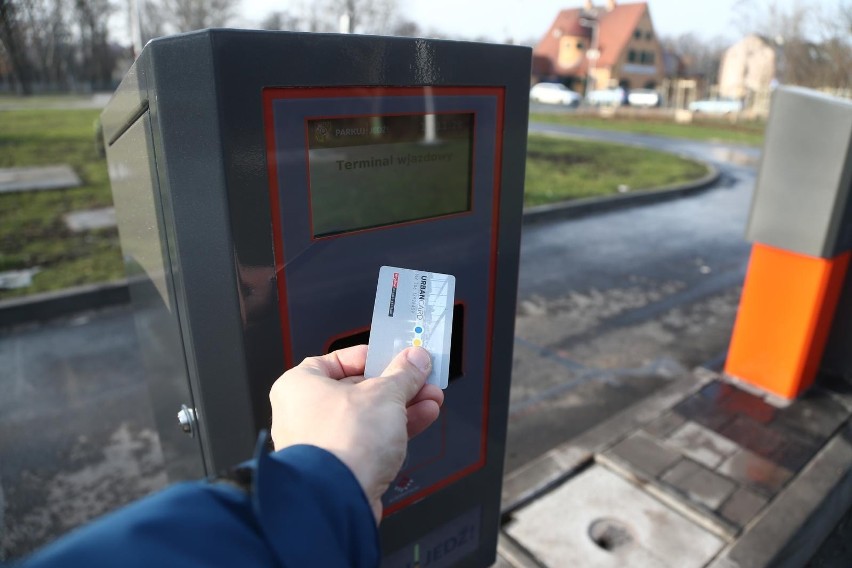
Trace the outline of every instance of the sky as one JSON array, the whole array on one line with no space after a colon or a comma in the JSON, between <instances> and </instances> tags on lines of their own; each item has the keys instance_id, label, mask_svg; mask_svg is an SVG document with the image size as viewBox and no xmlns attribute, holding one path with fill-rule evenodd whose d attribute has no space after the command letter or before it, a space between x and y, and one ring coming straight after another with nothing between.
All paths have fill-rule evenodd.
<instances>
[{"instance_id":1,"label":"sky","mask_svg":"<svg viewBox=\"0 0 852 568\"><path fill-rule=\"evenodd\" d=\"M503 41L510 37L517 42L535 41L546 32L559 10L582 6L583 0L397 0L401 16L418 23L425 30L435 29L454 36L469 38L483 37L495 41ZM781 0L647 0L656 32L660 36L673 36L691 32L706 39L720 36L734 41L743 35L736 21L737 5L745 2L759 7L774 2L787 11L795 5L810 7L819 6L829 8L844 0ZM242 0L242 16L250 21L259 21L271 9L269 0ZM280 1L271 6L286 11L288 5L298 5L300 0ZM603 5L605 0L596 0L595 5Z\"/></svg>"}]
</instances>

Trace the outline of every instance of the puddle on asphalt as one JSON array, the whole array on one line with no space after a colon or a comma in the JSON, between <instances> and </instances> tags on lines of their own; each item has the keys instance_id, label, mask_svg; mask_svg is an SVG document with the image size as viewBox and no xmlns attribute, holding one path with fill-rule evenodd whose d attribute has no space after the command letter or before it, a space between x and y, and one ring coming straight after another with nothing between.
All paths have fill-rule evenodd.
<instances>
[{"instance_id":1,"label":"puddle on asphalt","mask_svg":"<svg viewBox=\"0 0 852 568\"><path fill-rule=\"evenodd\" d=\"M751 155L746 152L729 148L712 148L710 151L710 156L715 160L727 162L735 165L746 166L756 166L759 161L759 157L756 155Z\"/></svg>"}]
</instances>

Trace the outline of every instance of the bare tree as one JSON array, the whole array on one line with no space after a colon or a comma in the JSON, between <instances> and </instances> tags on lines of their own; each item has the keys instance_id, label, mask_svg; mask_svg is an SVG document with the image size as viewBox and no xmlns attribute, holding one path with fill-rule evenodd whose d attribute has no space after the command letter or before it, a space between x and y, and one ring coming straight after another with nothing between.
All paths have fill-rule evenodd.
<instances>
[{"instance_id":1,"label":"bare tree","mask_svg":"<svg viewBox=\"0 0 852 568\"><path fill-rule=\"evenodd\" d=\"M74 42L69 6L67 0L43 0L41 3L44 9L40 25L33 25L33 32L39 34L39 44L41 48L41 55L39 59L42 63L44 80L50 84L68 86L71 70L73 63L74 50L73 46Z\"/></svg>"},{"instance_id":2,"label":"bare tree","mask_svg":"<svg viewBox=\"0 0 852 568\"><path fill-rule=\"evenodd\" d=\"M739 22L738 28L745 34L754 33L779 46L780 64L782 82L817 88L847 88L852 86L852 0L846 0L834 6L795 4L791 7L785 6L776 0L740 0L735 9Z\"/></svg>"},{"instance_id":3,"label":"bare tree","mask_svg":"<svg viewBox=\"0 0 852 568\"><path fill-rule=\"evenodd\" d=\"M397 10L396 0L330 0L328 4L328 10L333 17L348 16L349 30L353 33L367 33L374 34L387 33Z\"/></svg>"},{"instance_id":4,"label":"bare tree","mask_svg":"<svg viewBox=\"0 0 852 568\"><path fill-rule=\"evenodd\" d=\"M276 11L270 13L259 23L262 29L283 29L307 32L333 32L340 31L342 17L344 22L348 22L348 31L352 33L389 34L404 35L418 29L415 23L397 20L397 0L303 0L287 13Z\"/></svg>"},{"instance_id":5,"label":"bare tree","mask_svg":"<svg viewBox=\"0 0 852 568\"><path fill-rule=\"evenodd\" d=\"M272 11L259 24L259 29L270 30L283 30L294 31L299 29L300 25L299 18L281 11Z\"/></svg>"},{"instance_id":6,"label":"bare tree","mask_svg":"<svg viewBox=\"0 0 852 568\"><path fill-rule=\"evenodd\" d=\"M108 0L74 0L75 16L78 29L77 38L81 64L81 77L94 88L108 88L111 82L112 72L115 66L115 57L108 44L108 20L115 7Z\"/></svg>"},{"instance_id":7,"label":"bare tree","mask_svg":"<svg viewBox=\"0 0 852 568\"><path fill-rule=\"evenodd\" d=\"M22 93L31 94L36 86L46 90L85 88L110 88L116 56L108 37L108 20L113 8L110 0L0 0L0 41L6 56L12 67Z\"/></svg>"},{"instance_id":8,"label":"bare tree","mask_svg":"<svg viewBox=\"0 0 852 568\"><path fill-rule=\"evenodd\" d=\"M804 4L796 3L789 8L777 0L738 0L732 11L734 27L738 29L742 35L756 34L772 40L794 38L804 38L806 35L805 31L809 25L812 12L812 8L806 8Z\"/></svg>"},{"instance_id":9,"label":"bare tree","mask_svg":"<svg viewBox=\"0 0 852 568\"><path fill-rule=\"evenodd\" d=\"M239 0L162 0L163 7L176 31L183 32L214 27L223 27L228 25L234 15Z\"/></svg>"},{"instance_id":10,"label":"bare tree","mask_svg":"<svg viewBox=\"0 0 852 568\"><path fill-rule=\"evenodd\" d=\"M326 3L317 1L305 0L300 6L296 8L296 13L299 20L299 30L309 32L329 32L338 31L339 16L331 13Z\"/></svg>"},{"instance_id":11,"label":"bare tree","mask_svg":"<svg viewBox=\"0 0 852 568\"><path fill-rule=\"evenodd\" d=\"M685 67L688 75L698 75L704 78L708 84L715 84L718 80L719 68L723 54L729 43L726 39L718 36L710 39L704 39L690 32L677 36L661 37L661 43L664 49L679 56Z\"/></svg>"},{"instance_id":12,"label":"bare tree","mask_svg":"<svg viewBox=\"0 0 852 568\"><path fill-rule=\"evenodd\" d=\"M138 50L150 40L167 34L168 22L169 17L163 7L155 0L126 0L125 5L127 13L127 24L132 36L134 35L134 48Z\"/></svg>"},{"instance_id":13,"label":"bare tree","mask_svg":"<svg viewBox=\"0 0 852 568\"><path fill-rule=\"evenodd\" d=\"M27 94L31 93L34 83L51 88L66 88L72 86L79 54L72 13L71 0L2 0L0 23L0 42L12 67L22 91Z\"/></svg>"},{"instance_id":14,"label":"bare tree","mask_svg":"<svg viewBox=\"0 0 852 568\"><path fill-rule=\"evenodd\" d=\"M391 35L406 37L424 37L425 33L416 22L405 19L399 19L394 23L393 23L389 31Z\"/></svg>"},{"instance_id":15,"label":"bare tree","mask_svg":"<svg viewBox=\"0 0 852 568\"><path fill-rule=\"evenodd\" d=\"M24 35L22 28L22 17L20 4L11 0L0 0L0 43L8 59L14 75L24 95L32 94L33 65L27 53Z\"/></svg>"}]
</instances>

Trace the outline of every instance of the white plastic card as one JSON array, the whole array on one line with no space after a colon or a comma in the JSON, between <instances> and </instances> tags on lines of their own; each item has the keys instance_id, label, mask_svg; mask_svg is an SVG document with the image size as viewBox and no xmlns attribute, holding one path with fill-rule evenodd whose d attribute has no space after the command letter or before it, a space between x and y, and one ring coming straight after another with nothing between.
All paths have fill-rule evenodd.
<instances>
[{"instance_id":1,"label":"white plastic card","mask_svg":"<svg viewBox=\"0 0 852 568\"><path fill-rule=\"evenodd\" d=\"M455 285L455 277L451 275L394 267L384 266L380 269L374 306L365 374L367 378L379 376L398 353L410 346L422 346L431 354L433 367L427 382L445 389L448 383Z\"/></svg>"}]
</instances>

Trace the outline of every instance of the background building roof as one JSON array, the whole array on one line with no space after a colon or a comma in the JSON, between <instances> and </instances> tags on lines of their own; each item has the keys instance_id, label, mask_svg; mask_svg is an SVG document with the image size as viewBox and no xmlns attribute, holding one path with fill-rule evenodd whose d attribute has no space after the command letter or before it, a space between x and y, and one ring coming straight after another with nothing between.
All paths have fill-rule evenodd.
<instances>
[{"instance_id":1,"label":"background building roof","mask_svg":"<svg viewBox=\"0 0 852 568\"><path fill-rule=\"evenodd\" d=\"M602 6L594 6L591 11L584 8L574 8L561 10L545 35L535 48L535 54L556 61L559 49L559 38L563 36L573 36L591 38L591 27L581 25L581 18L596 19L598 23L597 47L601 53L597 64L600 68L614 65L630 40L633 33L647 9L647 2L616 4L610 8ZM574 72L585 73L586 63L585 57L581 64L575 67Z\"/></svg>"}]
</instances>

